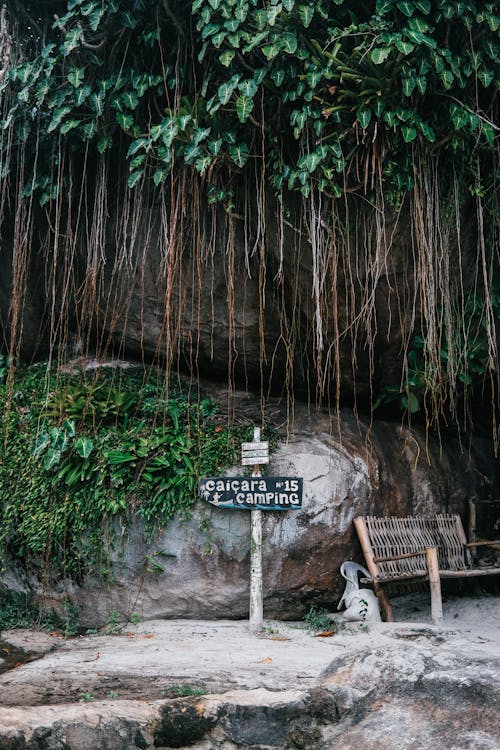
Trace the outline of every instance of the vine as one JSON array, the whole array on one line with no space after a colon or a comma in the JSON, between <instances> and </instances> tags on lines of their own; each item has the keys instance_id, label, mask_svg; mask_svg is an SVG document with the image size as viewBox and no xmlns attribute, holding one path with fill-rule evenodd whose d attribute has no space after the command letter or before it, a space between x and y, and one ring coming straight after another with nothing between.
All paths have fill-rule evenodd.
<instances>
[{"instance_id":1,"label":"vine","mask_svg":"<svg viewBox=\"0 0 500 750\"><path fill-rule=\"evenodd\" d=\"M13 269L11 304L3 326L10 357L21 354L28 283L38 263L42 265L46 299L39 332L48 331L45 349L63 362L71 333L84 353L122 352L131 301L141 306L136 355L162 365L168 374L181 365L194 377L212 361L202 304L213 291L214 266L223 264L226 289L228 382L249 377L238 321L249 311L237 309L235 278L258 279L258 291L247 309L258 309L259 353L258 384L263 395L278 381L291 403L297 391L339 404L346 370L357 383L360 360L366 364L372 403L401 376L400 399L413 411L408 354L414 336L425 338L424 378L434 422L445 406L456 413L456 399L469 379L488 380L495 410L498 406L498 340L493 288L498 261L498 109L500 21L496 4L469 0L379 0L373 5L351 0L198 0L176 3L115 0L53 0L34 6L21 0L10 0L1 15L0 38L4 62L1 72L0 210ZM164 312L154 346L144 344L147 301L131 299L152 266ZM480 300L481 311L467 340L485 336L484 368L475 373L459 352L470 294ZM400 370L373 384L377 355L396 337ZM280 338L271 342L266 335L266 317L270 308L280 318ZM380 331L379 297L387 298L389 325ZM395 259L392 248L407 223L410 236ZM304 268L311 272L311 289L301 285ZM65 438L77 453L84 448L68 434ZM179 333L187 319L194 334ZM346 343L352 355L349 363L341 352ZM347 398L356 401L356 384Z\"/></svg>"}]
</instances>

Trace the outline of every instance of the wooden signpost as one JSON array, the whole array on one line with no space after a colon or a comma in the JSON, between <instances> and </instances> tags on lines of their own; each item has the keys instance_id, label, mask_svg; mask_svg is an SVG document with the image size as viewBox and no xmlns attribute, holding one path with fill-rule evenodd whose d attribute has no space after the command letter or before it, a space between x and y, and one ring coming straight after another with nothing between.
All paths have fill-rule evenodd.
<instances>
[{"instance_id":1,"label":"wooden signpost","mask_svg":"<svg viewBox=\"0 0 500 750\"><path fill-rule=\"evenodd\" d=\"M250 631L255 634L262 630L263 624L262 555L262 510L283 510L300 509L302 505L302 496L303 482L301 478L291 477L261 477L260 466L269 463L269 454L268 443L260 440L261 429L255 426L253 442L242 443L242 453L241 462L243 466L253 466L252 477L208 477L200 480L199 491L202 499L219 508L238 509L251 509L250 566L250 604L249 611Z\"/></svg>"}]
</instances>

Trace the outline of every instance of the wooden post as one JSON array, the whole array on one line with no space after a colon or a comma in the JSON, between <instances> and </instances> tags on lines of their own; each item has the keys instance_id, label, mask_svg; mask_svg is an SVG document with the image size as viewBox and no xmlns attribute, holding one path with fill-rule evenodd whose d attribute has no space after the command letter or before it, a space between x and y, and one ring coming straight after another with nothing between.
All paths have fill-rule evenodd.
<instances>
[{"instance_id":1,"label":"wooden post","mask_svg":"<svg viewBox=\"0 0 500 750\"><path fill-rule=\"evenodd\" d=\"M257 509L252 509L250 513L251 517L250 558L250 599L249 616L250 632L255 634L261 631L263 627L263 595L262 572L262 511ZM259 427L254 427L254 442L260 442L261 431ZM261 476L259 465L255 465L251 476Z\"/></svg>"},{"instance_id":2,"label":"wooden post","mask_svg":"<svg viewBox=\"0 0 500 750\"><path fill-rule=\"evenodd\" d=\"M365 520L361 517L354 518L354 523L366 562L368 570L374 579L378 576L379 572L378 568L375 562L367 528ZM375 580L373 582L374 590L379 602L385 622L394 622L394 618L393 609L386 591L384 591L381 585Z\"/></svg>"},{"instance_id":3,"label":"wooden post","mask_svg":"<svg viewBox=\"0 0 500 750\"><path fill-rule=\"evenodd\" d=\"M426 549L426 554L431 597L431 615L433 624L438 625L442 624L443 620L441 589L439 569L437 551L437 547L431 547Z\"/></svg>"}]
</instances>

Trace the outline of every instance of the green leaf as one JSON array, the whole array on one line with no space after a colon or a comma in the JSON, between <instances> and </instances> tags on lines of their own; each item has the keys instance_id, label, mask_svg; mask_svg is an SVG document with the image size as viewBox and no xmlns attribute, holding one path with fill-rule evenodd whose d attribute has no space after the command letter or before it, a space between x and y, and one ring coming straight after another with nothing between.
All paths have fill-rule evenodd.
<instances>
[{"instance_id":1,"label":"green leaf","mask_svg":"<svg viewBox=\"0 0 500 750\"><path fill-rule=\"evenodd\" d=\"M254 97L258 90L258 87L256 83L253 79L247 79L238 84L238 89L244 97Z\"/></svg>"},{"instance_id":2,"label":"green leaf","mask_svg":"<svg viewBox=\"0 0 500 750\"><path fill-rule=\"evenodd\" d=\"M99 152L101 154L112 146L112 137L110 136L103 136L98 140L97 144L97 148Z\"/></svg>"},{"instance_id":3,"label":"green leaf","mask_svg":"<svg viewBox=\"0 0 500 750\"><path fill-rule=\"evenodd\" d=\"M416 87L417 81L415 77L402 78L402 84L403 92L408 98L412 93Z\"/></svg>"},{"instance_id":4,"label":"green leaf","mask_svg":"<svg viewBox=\"0 0 500 750\"><path fill-rule=\"evenodd\" d=\"M267 8L267 24L271 27L275 25L276 20L280 13L282 9L282 3L276 5L272 5Z\"/></svg>"},{"instance_id":5,"label":"green leaf","mask_svg":"<svg viewBox=\"0 0 500 750\"><path fill-rule=\"evenodd\" d=\"M143 165L147 157L147 153L142 153L138 155L131 161L129 166L130 170L135 170L139 167Z\"/></svg>"},{"instance_id":6,"label":"green leaf","mask_svg":"<svg viewBox=\"0 0 500 750\"><path fill-rule=\"evenodd\" d=\"M416 8L425 14L429 13L431 9L431 0L414 0L414 4Z\"/></svg>"},{"instance_id":7,"label":"green leaf","mask_svg":"<svg viewBox=\"0 0 500 750\"><path fill-rule=\"evenodd\" d=\"M301 21L302 25L306 28L308 28L311 22L314 15L314 10L315 12L314 6L302 4L298 6L298 15Z\"/></svg>"},{"instance_id":8,"label":"green leaf","mask_svg":"<svg viewBox=\"0 0 500 750\"><path fill-rule=\"evenodd\" d=\"M222 105L226 105L229 101L239 81L240 76L235 74L229 81L225 82L219 86L218 91L218 96L220 101Z\"/></svg>"},{"instance_id":9,"label":"green leaf","mask_svg":"<svg viewBox=\"0 0 500 750\"><path fill-rule=\"evenodd\" d=\"M75 449L79 456L84 459L88 458L92 452L94 445L93 441L87 437L80 437L75 442Z\"/></svg>"},{"instance_id":10,"label":"green leaf","mask_svg":"<svg viewBox=\"0 0 500 750\"><path fill-rule=\"evenodd\" d=\"M252 36L248 42L243 49L243 53L246 54L252 50L263 41L267 39L269 34L267 29L257 34Z\"/></svg>"},{"instance_id":11,"label":"green leaf","mask_svg":"<svg viewBox=\"0 0 500 750\"><path fill-rule=\"evenodd\" d=\"M414 3L409 0L402 0L397 3L397 7L402 13L408 17L411 17L415 11L415 7Z\"/></svg>"},{"instance_id":12,"label":"green leaf","mask_svg":"<svg viewBox=\"0 0 500 750\"><path fill-rule=\"evenodd\" d=\"M481 82L485 88L490 86L494 79L494 71L487 68L483 65L477 73L477 77Z\"/></svg>"},{"instance_id":13,"label":"green leaf","mask_svg":"<svg viewBox=\"0 0 500 750\"><path fill-rule=\"evenodd\" d=\"M211 132L211 126L206 128L198 128L194 131L193 136L193 142L197 145L203 141L207 139Z\"/></svg>"},{"instance_id":14,"label":"green leaf","mask_svg":"<svg viewBox=\"0 0 500 750\"><path fill-rule=\"evenodd\" d=\"M81 27L77 26L72 29L66 34L64 42L59 48L60 51L63 56L68 56L72 51L78 47L81 36L83 32L82 31Z\"/></svg>"},{"instance_id":15,"label":"green leaf","mask_svg":"<svg viewBox=\"0 0 500 750\"><path fill-rule=\"evenodd\" d=\"M287 53L292 55L296 52L298 44L297 33L288 31L282 33L279 40L281 49Z\"/></svg>"},{"instance_id":16,"label":"green leaf","mask_svg":"<svg viewBox=\"0 0 500 750\"><path fill-rule=\"evenodd\" d=\"M391 47L378 47L373 49L371 55L372 60L376 65L383 63L389 56L391 52Z\"/></svg>"},{"instance_id":17,"label":"green leaf","mask_svg":"<svg viewBox=\"0 0 500 750\"><path fill-rule=\"evenodd\" d=\"M389 12L393 10L394 0L377 0L376 5L376 11L378 15L384 15Z\"/></svg>"},{"instance_id":18,"label":"green leaf","mask_svg":"<svg viewBox=\"0 0 500 750\"><path fill-rule=\"evenodd\" d=\"M160 168L154 171L153 180L155 186L157 187L163 182L164 182L167 177L169 173L169 170L162 168Z\"/></svg>"},{"instance_id":19,"label":"green leaf","mask_svg":"<svg viewBox=\"0 0 500 750\"><path fill-rule=\"evenodd\" d=\"M237 20L242 23L247 19L248 13L248 3L243 3L238 5L234 10L234 15Z\"/></svg>"},{"instance_id":20,"label":"green leaf","mask_svg":"<svg viewBox=\"0 0 500 750\"><path fill-rule=\"evenodd\" d=\"M91 94L91 90L90 86L86 85L81 88L75 91L75 102L76 106L80 106Z\"/></svg>"},{"instance_id":21,"label":"green leaf","mask_svg":"<svg viewBox=\"0 0 500 750\"><path fill-rule=\"evenodd\" d=\"M208 143L208 148L211 154L215 156L219 154L222 144L222 139L218 138L220 139L213 140Z\"/></svg>"},{"instance_id":22,"label":"green leaf","mask_svg":"<svg viewBox=\"0 0 500 750\"><path fill-rule=\"evenodd\" d=\"M423 19L418 16L411 18L408 22L408 27L412 30L421 34L425 34L431 30L431 28L427 22Z\"/></svg>"},{"instance_id":23,"label":"green leaf","mask_svg":"<svg viewBox=\"0 0 500 750\"><path fill-rule=\"evenodd\" d=\"M82 83L84 79L84 68L75 68L77 67L71 69L67 75L67 79L75 88L79 88Z\"/></svg>"},{"instance_id":24,"label":"green leaf","mask_svg":"<svg viewBox=\"0 0 500 750\"><path fill-rule=\"evenodd\" d=\"M44 466L45 470L50 471L54 466L58 464L61 458L61 451L51 448L50 447L46 454L44 461Z\"/></svg>"},{"instance_id":25,"label":"green leaf","mask_svg":"<svg viewBox=\"0 0 500 750\"><path fill-rule=\"evenodd\" d=\"M163 141L166 147L169 148L172 144L179 131L178 125L176 121L167 117L160 125L160 128Z\"/></svg>"},{"instance_id":26,"label":"green leaf","mask_svg":"<svg viewBox=\"0 0 500 750\"><path fill-rule=\"evenodd\" d=\"M179 115L177 118L178 128L179 126L179 131L183 132L191 121L193 117L189 114L182 114L184 115Z\"/></svg>"},{"instance_id":27,"label":"green leaf","mask_svg":"<svg viewBox=\"0 0 500 750\"><path fill-rule=\"evenodd\" d=\"M294 6L295 2L295 0L283 0L283 6L287 12L291 12Z\"/></svg>"},{"instance_id":28,"label":"green leaf","mask_svg":"<svg viewBox=\"0 0 500 750\"><path fill-rule=\"evenodd\" d=\"M139 150L144 149L148 150L149 144L149 139L144 137L135 140L131 143L127 152L127 158L136 154Z\"/></svg>"},{"instance_id":29,"label":"green leaf","mask_svg":"<svg viewBox=\"0 0 500 750\"><path fill-rule=\"evenodd\" d=\"M445 89L448 90L453 86L454 77L453 73L449 70L443 70L440 76L442 82Z\"/></svg>"},{"instance_id":30,"label":"green leaf","mask_svg":"<svg viewBox=\"0 0 500 750\"><path fill-rule=\"evenodd\" d=\"M198 173L200 173L203 177L203 175L211 164L212 164L212 160L211 156L206 155L197 159L195 163L195 167Z\"/></svg>"},{"instance_id":31,"label":"green leaf","mask_svg":"<svg viewBox=\"0 0 500 750\"><path fill-rule=\"evenodd\" d=\"M64 107L60 107L55 110L51 121L48 126L47 130L49 133L55 131L64 117L71 112L71 107L66 106Z\"/></svg>"},{"instance_id":32,"label":"green leaf","mask_svg":"<svg viewBox=\"0 0 500 750\"><path fill-rule=\"evenodd\" d=\"M400 39L395 42L396 49L403 55L408 55L412 53L415 48L415 44Z\"/></svg>"},{"instance_id":33,"label":"green leaf","mask_svg":"<svg viewBox=\"0 0 500 750\"><path fill-rule=\"evenodd\" d=\"M493 145L495 138L493 127L488 123L482 120L481 127L482 131L489 145Z\"/></svg>"},{"instance_id":34,"label":"green leaf","mask_svg":"<svg viewBox=\"0 0 500 750\"><path fill-rule=\"evenodd\" d=\"M134 123L134 119L131 114L120 112L116 112L116 119L121 128L125 131L129 131L132 127Z\"/></svg>"},{"instance_id":35,"label":"green leaf","mask_svg":"<svg viewBox=\"0 0 500 750\"><path fill-rule=\"evenodd\" d=\"M263 82L267 75L267 67L262 67L264 68L257 68L254 72L253 79L257 85L259 85Z\"/></svg>"},{"instance_id":36,"label":"green leaf","mask_svg":"<svg viewBox=\"0 0 500 750\"><path fill-rule=\"evenodd\" d=\"M303 156L297 162L297 166L301 169L306 169L310 173L314 172L317 167L322 159L321 155L318 151L314 151Z\"/></svg>"},{"instance_id":37,"label":"green leaf","mask_svg":"<svg viewBox=\"0 0 500 750\"><path fill-rule=\"evenodd\" d=\"M80 125L80 120L78 120L72 119L67 121L61 126L60 130L61 134L65 134L76 127Z\"/></svg>"},{"instance_id":38,"label":"green leaf","mask_svg":"<svg viewBox=\"0 0 500 750\"><path fill-rule=\"evenodd\" d=\"M44 432L40 433L36 439L32 452L33 455L38 455L44 451L48 447L50 443L50 439L48 433L44 431Z\"/></svg>"},{"instance_id":39,"label":"green leaf","mask_svg":"<svg viewBox=\"0 0 500 750\"><path fill-rule=\"evenodd\" d=\"M132 189L137 183L142 176L143 174L143 170L139 170L131 173L128 178L128 187Z\"/></svg>"},{"instance_id":40,"label":"green leaf","mask_svg":"<svg viewBox=\"0 0 500 750\"><path fill-rule=\"evenodd\" d=\"M242 124L247 121L252 111L253 107L253 99L242 95L237 98L236 103L236 112L239 119Z\"/></svg>"},{"instance_id":41,"label":"green leaf","mask_svg":"<svg viewBox=\"0 0 500 750\"><path fill-rule=\"evenodd\" d=\"M274 68L271 72L270 77L277 87L280 87L283 82L285 78L285 71L281 68Z\"/></svg>"},{"instance_id":42,"label":"green leaf","mask_svg":"<svg viewBox=\"0 0 500 750\"><path fill-rule=\"evenodd\" d=\"M104 108L104 94L101 92L97 93L91 95L90 99L92 107L97 116L102 115Z\"/></svg>"},{"instance_id":43,"label":"green leaf","mask_svg":"<svg viewBox=\"0 0 500 750\"><path fill-rule=\"evenodd\" d=\"M241 168L245 165L248 159L249 153L248 146L244 143L229 146L229 154L231 158L236 165Z\"/></svg>"},{"instance_id":44,"label":"green leaf","mask_svg":"<svg viewBox=\"0 0 500 750\"><path fill-rule=\"evenodd\" d=\"M266 59L270 60L277 56L280 51L280 47L276 44L267 44L262 47L262 52L266 58Z\"/></svg>"},{"instance_id":45,"label":"green leaf","mask_svg":"<svg viewBox=\"0 0 500 750\"><path fill-rule=\"evenodd\" d=\"M70 437L74 437L76 434L76 428L74 420L64 420L63 425L63 427L66 432L69 436Z\"/></svg>"},{"instance_id":46,"label":"green leaf","mask_svg":"<svg viewBox=\"0 0 500 750\"><path fill-rule=\"evenodd\" d=\"M257 26L258 31L262 31L265 27L267 23L267 14L265 10L260 9L253 11L252 16Z\"/></svg>"},{"instance_id":47,"label":"green leaf","mask_svg":"<svg viewBox=\"0 0 500 750\"><path fill-rule=\"evenodd\" d=\"M414 141L417 136L417 130L413 127L408 126L404 124L401 129L404 141L407 143Z\"/></svg>"},{"instance_id":48,"label":"green leaf","mask_svg":"<svg viewBox=\"0 0 500 750\"><path fill-rule=\"evenodd\" d=\"M236 53L235 50L226 50L219 55L219 60L220 62L223 66L228 67L231 63L234 58Z\"/></svg>"},{"instance_id":49,"label":"green leaf","mask_svg":"<svg viewBox=\"0 0 500 750\"><path fill-rule=\"evenodd\" d=\"M411 414L418 412L420 408L420 404L419 400L415 395L414 393L409 393L407 400L407 407Z\"/></svg>"},{"instance_id":50,"label":"green leaf","mask_svg":"<svg viewBox=\"0 0 500 750\"><path fill-rule=\"evenodd\" d=\"M195 162L196 158L200 155L202 151L202 147L199 145L193 143L186 146L184 150L184 160L187 164L191 164Z\"/></svg>"},{"instance_id":51,"label":"green leaf","mask_svg":"<svg viewBox=\"0 0 500 750\"><path fill-rule=\"evenodd\" d=\"M91 140L97 132L97 125L95 121L88 123L82 127L83 134L84 140Z\"/></svg>"},{"instance_id":52,"label":"green leaf","mask_svg":"<svg viewBox=\"0 0 500 750\"><path fill-rule=\"evenodd\" d=\"M112 450L107 453L106 457L110 464L114 465L118 465L124 463L130 462L136 460L136 456L130 453L117 450Z\"/></svg>"},{"instance_id":53,"label":"green leaf","mask_svg":"<svg viewBox=\"0 0 500 750\"><path fill-rule=\"evenodd\" d=\"M428 124L424 122L419 123L419 127L422 133L429 142L434 143L436 139L435 133L432 127Z\"/></svg>"},{"instance_id":54,"label":"green leaf","mask_svg":"<svg viewBox=\"0 0 500 750\"><path fill-rule=\"evenodd\" d=\"M41 56L43 59L47 59L55 48L57 44L51 43L49 43L42 48L41 52Z\"/></svg>"},{"instance_id":55,"label":"green leaf","mask_svg":"<svg viewBox=\"0 0 500 750\"><path fill-rule=\"evenodd\" d=\"M361 125L363 129L367 127L371 121L372 115L371 109L366 107L360 107L357 112L357 119Z\"/></svg>"},{"instance_id":56,"label":"green leaf","mask_svg":"<svg viewBox=\"0 0 500 750\"><path fill-rule=\"evenodd\" d=\"M223 30L216 34L211 37L211 44L218 49L221 47L227 35L225 31ZM238 45L233 45L236 46L240 46Z\"/></svg>"},{"instance_id":57,"label":"green leaf","mask_svg":"<svg viewBox=\"0 0 500 750\"><path fill-rule=\"evenodd\" d=\"M131 110L135 110L139 103L139 98L135 91L128 91L121 94L120 99L125 105L125 106Z\"/></svg>"}]
</instances>

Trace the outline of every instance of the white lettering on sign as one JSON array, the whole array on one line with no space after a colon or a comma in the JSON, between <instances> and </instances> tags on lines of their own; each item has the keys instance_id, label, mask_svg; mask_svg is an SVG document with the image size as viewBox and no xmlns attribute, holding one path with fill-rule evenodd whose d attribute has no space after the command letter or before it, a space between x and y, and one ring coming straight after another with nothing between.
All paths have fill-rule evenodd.
<instances>
[{"instance_id":1,"label":"white lettering on sign","mask_svg":"<svg viewBox=\"0 0 500 750\"><path fill-rule=\"evenodd\" d=\"M302 502L302 479L289 477L210 477L200 480L200 494L203 499L219 507L230 508L258 508L272 510L300 509Z\"/></svg>"}]
</instances>

